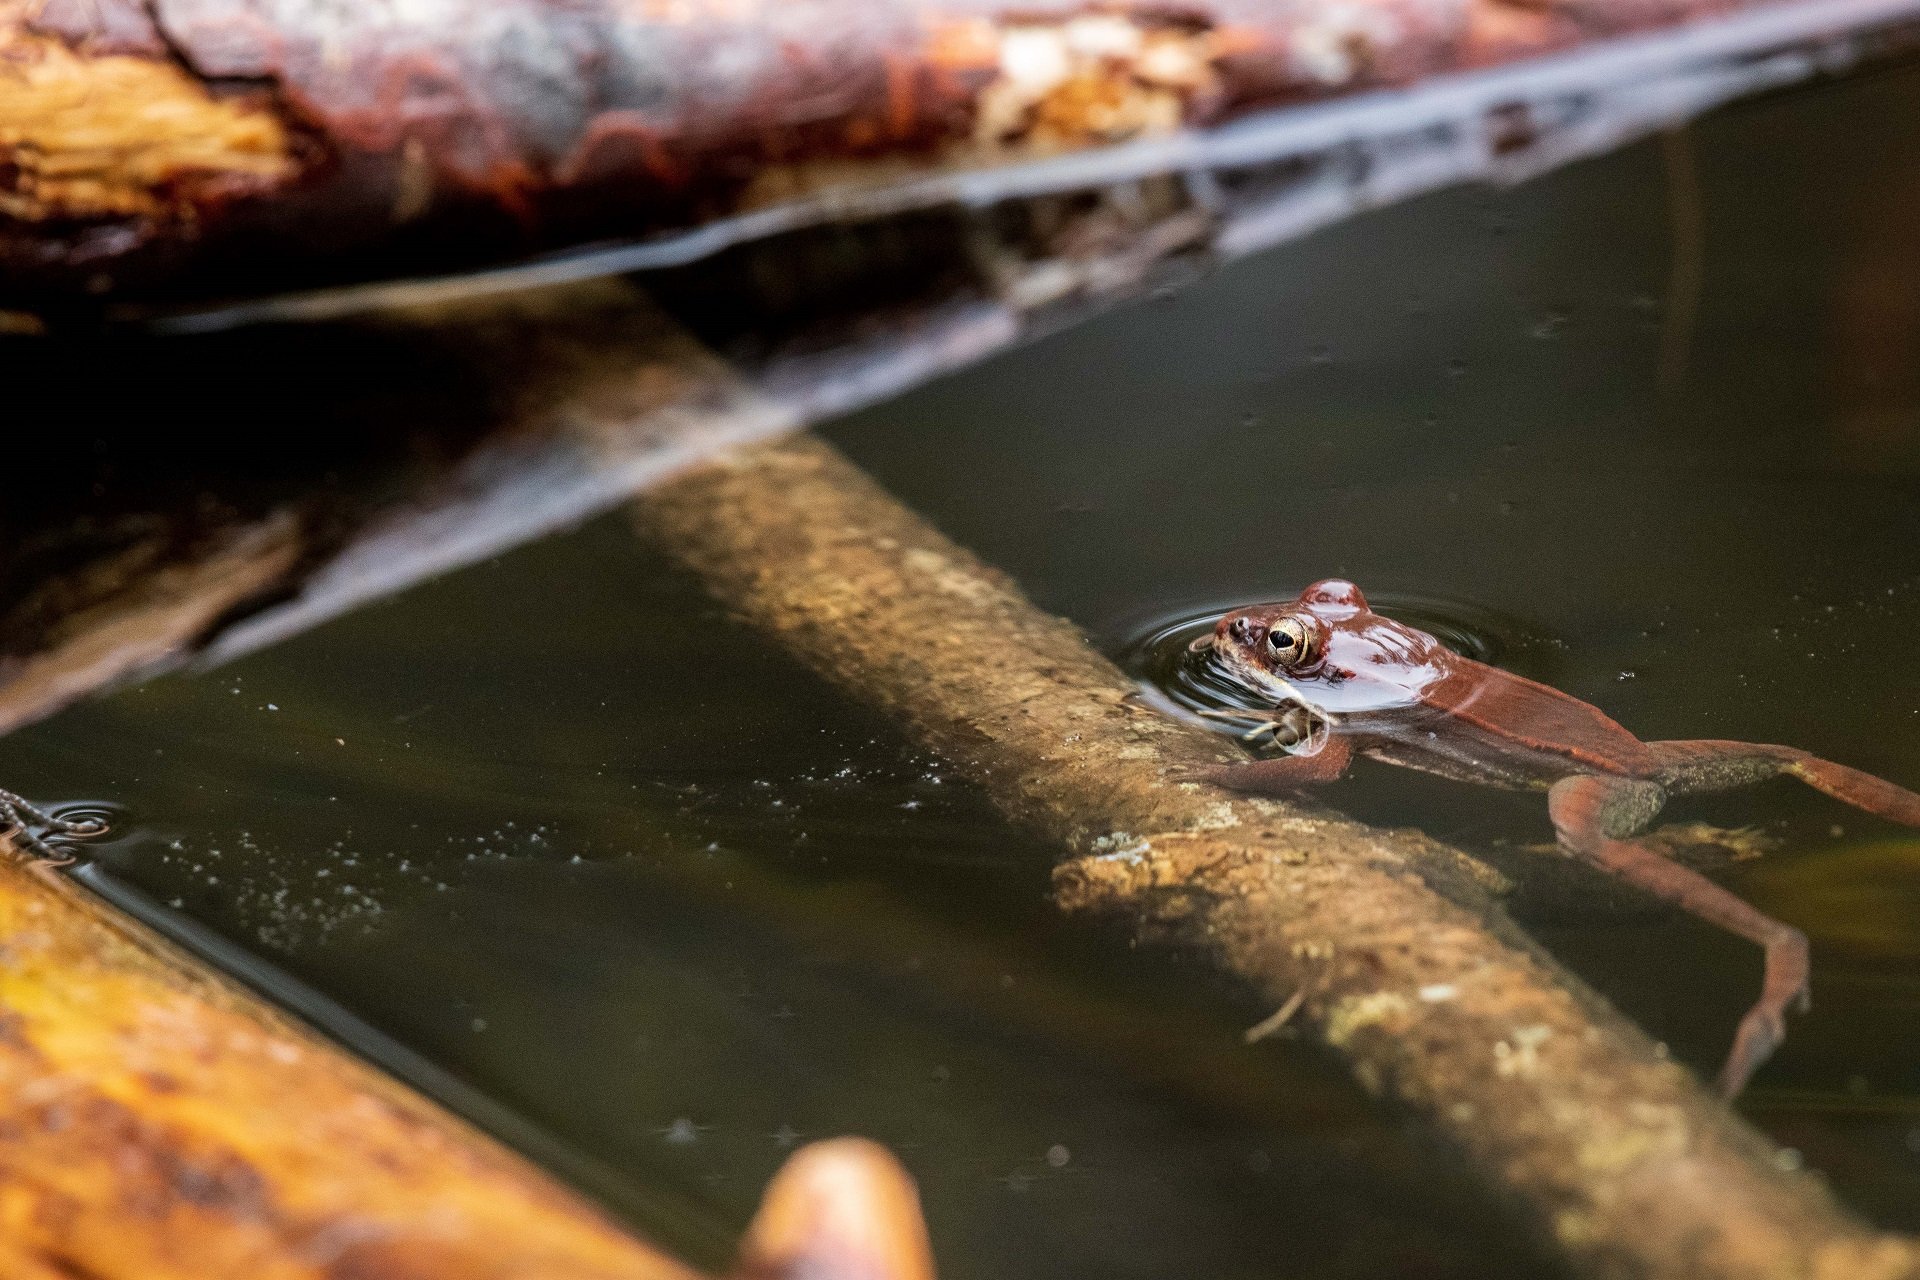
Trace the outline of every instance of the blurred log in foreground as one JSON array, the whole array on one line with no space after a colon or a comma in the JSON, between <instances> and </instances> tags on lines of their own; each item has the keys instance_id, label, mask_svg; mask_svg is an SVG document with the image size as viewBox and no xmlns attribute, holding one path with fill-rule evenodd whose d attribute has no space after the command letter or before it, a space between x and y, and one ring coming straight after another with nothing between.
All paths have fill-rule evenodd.
<instances>
[{"instance_id":1,"label":"blurred log in foreground","mask_svg":"<svg viewBox=\"0 0 1920 1280\"><path fill-rule=\"evenodd\" d=\"M1464 857L1418 836L1377 831L1315 808L1237 797L1168 776L1233 756L1220 736L1174 722L1140 703L1131 682L1066 623L1038 612L1012 585L900 506L828 446L810 439L747 449L656 489L633 508L641 532L699 575L722 602L853 696L880 708L973 779L1012 818L1057 838L1067 851L1055 878L1062 906L1127 914L1144 934L1194 943L1279 1005L1297 1002L1296 1020L1347 1061L1366 1089L1421 1113L1544 1238L1584 1274L1688 1280L1883 1280L1920 1274L1915 1242L1874 1232L1839 1208L1813 1175L1784 1173L1766 1142L1530 943L1459 874Z\"/></svg>"},{"instance_id":2,"label":"blurred log in foreground","mask_svg":"<svg viewBox=\"0 0 1920 1280\"><path fill-rule=\"evenodd\" d=\"M1309 222L1469 177L1502 178L1603 148L1735 96L1817 73L1905 37L1920 0L1301 0L1116 0L787 0L774 4L458 0L416 7L275 0L0 0L0 305L26 311L103 301L174 302L469 269L611 238L655 238L569 270L609 272L683 263L723 246L822 221L888 217L907 209L984 205L1155 178L1187 179L1222 218L1217 247L1229 256ZM1398 100L1360 91L1419 84ZM1350 111L1298 110L1304 103L1351 103ZM1631 48L1619 36L1666 32Z\"/></svg>"},{"instance_id":3,"label":"blurred log in foreground","mask_svg":"<svg viewBox=\"0 0 1920 1280\"><path fill-rule=\"evenodd\" d=\"M0 850L0 1207L0 1274L11 1280L348 1280L698 1280L694 1271L633 1239L526 1162L233 986L61 878ZM742 1250L743 1274L758 1280L932 1280L931 1263L912 1185L888 1155L869 1144L843 1140L804 1148L777 1177Z\"/></svg>"}]
</instances>

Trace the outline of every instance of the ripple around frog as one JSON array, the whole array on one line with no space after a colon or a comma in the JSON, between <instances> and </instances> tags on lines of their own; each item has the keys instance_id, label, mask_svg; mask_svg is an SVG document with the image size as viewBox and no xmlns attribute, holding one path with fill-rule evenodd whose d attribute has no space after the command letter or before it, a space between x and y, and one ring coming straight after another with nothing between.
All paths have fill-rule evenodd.
<instances>
[{"instance_id":1,"label":"ripple around frog","mask_svg":"<svg viewBox=\"0 0 1920 1280\"><path fill-rule=\"evenodd\" d=\"M44 812L63 823L96 824L95 829L86 831L43 831L39 833L44 842L61 854L97 855L102 846L115 846L126 842L132 833L127 830L128 812L123 806L109 801L82 800L53 802L44 806Z\"/></svg>"},{"instance_id":2,"label":"ripple around frog","mask_svg":"<svg viewBox=\"0 0 1920 1280\"><path fill-rule=\"evenodd\" d=\"M1229 604L1186 609L1148 621L1120 646L1115 657L1124 670L1153 689L1179 711L1191 714L1206 710L1265 709L1267 704L1223 669L1207 651L1195 652L1191 646L1212 631L1221 616L1252 602L1243 600ZM1369 600L1375 611L1428 633L1456 653L1497 666L1503 656L1531 641L1526 628L1514 620L1463 602L1419 595L1369 592ZM1246 726L1195 717L1195 721L1217 732L1239 734Z\"/></svg>"}]
</instances>

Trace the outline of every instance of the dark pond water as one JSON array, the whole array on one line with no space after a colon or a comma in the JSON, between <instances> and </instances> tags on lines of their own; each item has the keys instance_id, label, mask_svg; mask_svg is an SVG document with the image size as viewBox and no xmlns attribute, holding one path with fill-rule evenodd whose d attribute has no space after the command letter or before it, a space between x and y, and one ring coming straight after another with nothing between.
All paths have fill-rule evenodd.
<instances>
[{"instance_id":1,"label":"dark pond water","mask_svg":"<svg viewBox=\"0 0 1920 1280\"><path fill-rule=\"evenodd\" d=\"M946 1276L1543 1276L1551 1272L1415 1132L1370 1110L1325 1061L1285 1040L1245 1048L1238 1033L1267 1012L1187 956L1140 952L1094 923L1061 919L1046 900L1049 849L1004 830L978 796L737 626L609 521L462 573L214 673L130 690L0 742L0 779L39 798L109 798L128 811L100 862L169 918L195 921L364 1019L361 1043L500 1125L671 1245L716 1262L792 1142L855 1131L894 1145L920 1179ZM1121 656L1194 615L1339 573L1482 646L1495 661L1595 702L1642 736L1783 740L1912 785L1920 775L1920 74L1906 69L1744 106L1698 125L1681 144L1649 144L1509 192L1454 192L1361 220L832 427L828 434L898 493ZM1675 806L1672 817L1762 826L1781 846L1724 878L1814 939L1816 1004L1741 1105L1878 1221L1920 1227L1920 839L1782 784ZM1565 961L1689 1062L1711 1071L1758 978L1752 950L1526 845L1548 838L1542 802L1363 764L1327 798L1370 821L1419 825L1496 858L1520 880L1513 911Z\"/></svg>"}]
</instances>

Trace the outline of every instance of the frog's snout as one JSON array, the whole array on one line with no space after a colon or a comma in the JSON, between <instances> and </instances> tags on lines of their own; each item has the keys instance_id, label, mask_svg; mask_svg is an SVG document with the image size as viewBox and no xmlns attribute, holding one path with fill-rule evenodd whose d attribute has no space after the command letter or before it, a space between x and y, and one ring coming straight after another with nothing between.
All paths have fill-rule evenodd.
<instances>
[{"instance_id":1,"label":"frog's snout","mask_svg":"<svg viewBox=\"0 0 1920 1280\"><path fill-rule=\"evenodd\" d=\"M1246 614L1240 614L1224 619L1220 625L1219 634L1223 634L1240 646L1251 648L1257 642L1261 628L1255 620Z\"/></svg>"}]
</instances>

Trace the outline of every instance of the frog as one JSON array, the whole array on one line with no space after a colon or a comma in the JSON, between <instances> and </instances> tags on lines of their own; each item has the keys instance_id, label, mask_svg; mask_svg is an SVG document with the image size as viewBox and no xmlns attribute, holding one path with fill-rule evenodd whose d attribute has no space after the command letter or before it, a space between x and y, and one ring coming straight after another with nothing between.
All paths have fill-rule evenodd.
<instances>
[{"instance_id":1,"label":"frog","mask_svg":"<svg viewBox=\"0 0 1920 1280\"><path fill-rule=\"evenodd\" d=\"M1787 1013L1810 1009L1810 948L1804 932L1761 911L1698 871L1672 861L1644 838L1671 796L1726 791L1785 776L1868 813L1920 828L1920 795L1874 775L1787 746L1712 739L1643 741L1594 706L1559 690L1455 652L1432 635L1373 611L1357 584L1336 578L1312 582L1295 599L1233 609L1193 643L1267 708L1216 710L1215 718L1256 722L1245 738L1269 738L1280 754L1195 771L1188 779L1253 793L1285 793L1344 777L1356 756L1492 788L1543 792L1559 848L1587 864L1761 947L1764 960L1760 995L1740 1020L1717 1082L1723 1096L1736 1097L1785 1039Z\"/></svg>"}]
</instances>

